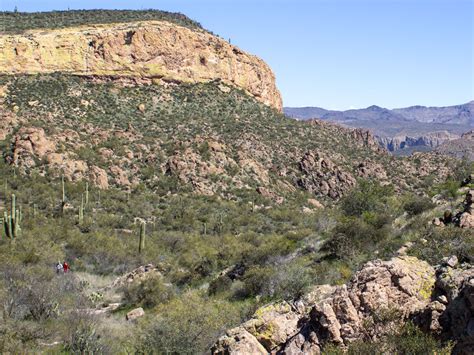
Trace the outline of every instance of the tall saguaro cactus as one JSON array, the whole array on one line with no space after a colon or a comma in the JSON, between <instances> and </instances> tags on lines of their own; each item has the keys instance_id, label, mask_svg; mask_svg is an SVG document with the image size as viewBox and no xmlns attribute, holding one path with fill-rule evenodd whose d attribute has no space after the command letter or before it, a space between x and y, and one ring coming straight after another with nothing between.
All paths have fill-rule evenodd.
<instances>
[{"instance_id":1,"label":"tall saguaro cactus","mask_svg":"<svg viewBox=\"0 0 474 355\"><path fill-rule=\"evenodd\" d=\"M16 239L20 235L21 231L21 226L22 216L21 209L16 209L16 196L12 193L11 200L11 209L10 214L6 211L4 211L4 216L3 220L5 235L12 240Z\"/></svg>"},{"instance_id":2,"label":"tall saguaro cactus","mask_svg":"<svg viewBox=\"0 0 474 355\"><path fill-rule=\"evenodd\" d=\"M146 230L146 222L143 221L140 226L139 246L139 253L141 254L145 248Z\"/></svg>"},{"instance_id":3,"label":"tall saguaro cactus","mask_svg":"<svg viewBox=\"0 0 474 355\"><path fill-rule=\"evenodd\" d=\"M61 213L64 213L64 209L66 202L66 198L65 187L64 174L61 178L62 191L61 208Z\"/></svg>"},{"instance_id":4,"label":"tall saguaro cactus","mask_svg":"<svg viewBox=\"0 0 474 355\"><path fill-rule=\"evenodd\" d=\"M86 182L85 195L85 205L86 207L89 203L89 184L90 183Z\"/></svg>"},{"instance_id":5,"label":"tall saguaro cactus","mask_svg":"<svg viewBox=\"0 0 474 355\"><path fill-rule=\"evenodd\" d=\"M79 224L82 224L84 220L84 213L85 209L84 200L84 193L81 197L81 205L80 205L78 217L79 217Z\"/></svg>"}]
</instances>

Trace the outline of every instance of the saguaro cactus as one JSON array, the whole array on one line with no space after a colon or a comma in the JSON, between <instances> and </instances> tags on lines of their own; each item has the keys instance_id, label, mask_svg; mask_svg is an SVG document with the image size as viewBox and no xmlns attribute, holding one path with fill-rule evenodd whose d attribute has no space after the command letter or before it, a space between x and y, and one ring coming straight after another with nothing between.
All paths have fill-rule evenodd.
<instances>
[{"instance_id":1,"label":"saguaro cactus","mask_svg":"<svg viewBox=\"0 0 474 355\"><path fill-rule=\"evenodd\" d=\"M21 226L22 216L21 209L16 209L16 196L12 193L11 202L11 209L10 214L6 211L4 211L4 215L3 222L5 234L7 237L13 240L19 236L21 232Z\"/></svg>"},{"instance_id":2,"label":"saguaro cactus","mask_svg":"<svg viewBox=\"0 0 474 355\"><path fill-rule=\"evenodd\" d=\"M139 253L141 254L145 248L146 230L146 222L143 221L140 226L139 246Z\"/></svg>"},{"instance_id":3,"label":"saguaro cactus","mask_svg":"<svg viewBox=\"0 0 474 355\"><path fill-rule=\"evenodd\" d=\"M85 205L86 207L89 203L89 184L90 183L86 182L85 195Z\"/></svg>"},{"instance_id":4,"label":"saguaro cactus","mask_svg":"<svg viewBox=\"0 0 474 355\"><path fill-rule=\"evenodd\" d=\"M81 199L81 203L78 214L79 222L79 224L82 224L84 220L84 213L85 209L84 202L84 194L82 194Z\"/></svg>"},{"instance_id":5,"label":"saguaro cactus","mask_svg":"<svg viewBox=\"0 0 474 355\"><path fill-rule=\"evenodd\" d=\"M62 191L61 208L61 213L64 213L64 208L66 203L66 199L65 186L64 176L62 176L61 179Z\"/></svg>"}]
</instances>

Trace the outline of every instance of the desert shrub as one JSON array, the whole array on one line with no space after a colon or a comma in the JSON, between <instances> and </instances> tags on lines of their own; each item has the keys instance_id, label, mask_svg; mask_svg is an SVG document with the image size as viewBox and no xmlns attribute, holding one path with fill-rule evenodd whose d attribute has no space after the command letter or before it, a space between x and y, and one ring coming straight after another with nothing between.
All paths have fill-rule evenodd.
<instances>
[{"instance_id":1,"label":"desert shrub","mask_svg":"<svg viewBox=\"0 0 474 355\"><path fill-rule=\"evenodd\" d=\"M456 255L460 261L472 262L474 253L474 233L469 230L463 229L453 226L449 226L442 228L434 228L430 226L421 231L420 237L409 251L410 254L424 260L433 265L439 263L444 256Z\"/></svg>"},{"instance_id":2,"label":"desert shrub","mask_svg":"<svg viewBox=\"0 0 474 355\"><path fill-rule=\"evenodd\" d=\"M403 204L403 210L407 212L409 216L413 216L418 215L422 213L435 207L435 205L429 197L411 195L411 196L407 197Z\"/></svg>"},{"instance_id":3,"label":"desert shrub","mask_svg":"<svg viewBox=\"0 0 474 355\"><path fill-rule=\"evenodd\" d=\"M447 344L443 344L437 340L430 334L422 332L417 326L410 322L403 325L400 331L388 337L388 348L390 353L405 354L441 354L445 355L450 354L453 348L453 344L449 343Z\"/></svg>"},{"instance_id":4,"label":"desert shrub","mask_svg":"<svg viewBox=\"0 0 474 355\"><path fill-rule=\"evenodd\" d=\"M274 275L274 271L271 267L267 266L256 266L249 269L245 274L244 279L243 277L244 288L238 291L241 291L240 297L252 297L260 295L270 296L273 292L271 285L271 279Z\"/></svg>"},{"instance_id":5,"label":"desert shrub","mask_svg":"<svg viewBox=\"0 0 474 355\"><path fill-rule=\"evenodd\" d=\"M124 299L128 304L135 305L140 305L149 308L153 307L159 304L167 302L173 298L175 294L175 290L171 284L166 284L162 278L163 277L150 277L140 282L136 282L124 288Z\"/></svg>"},{"instance_id":6,"label":"desert shrub","mask_svg":"<svg viewBox=\"0 0 474 355\"><path fill-rule=\"evenodd\" d=\"M474 173L474 163L464 158L456 165L452 172L451 176L454 181L461 181L463 180L470 175Z\"/></svg>"},{"instance_id":7,"label":"desert shrub","mask_svg":"<svg viewBox=\"0 0 474 355\"><path fill-rule=\"evenodd\" d=\"M142 10L138 11L124 10L72 10L68 11L62 11L40 12L28 13L16 12L1 12L4 25L4 31L18 33L29 29L44 28L60 28L88 24L140 21L149 20L164 20L172 22L182 26L197 29L202 29L201 25L182 14L156 10Z\"/></svg>"},{"instance_id":8,"label":"desert shrub","mask_svg":"<svg viewBox=\"0 0 474 355\"><path fill-rule=\"evenodd\" d=\"M312 278L311 271L306 265L295 262L293 263L273 266L258 266L250 268L245 274L242 280L243 284L242 287L234 288L235 292L233 296L238 299L242 298L260 296L267 300L274 299L282 299L289 300L301 297L312 283Z\"/></svg>"},{"instance_id":9,"label":"desert shrub","mask_svg":"<svg viewBox=\"0 0 474 355\"><path fill-rule=\"evenodd\" d=\"M376 182L365 180L361 180L356 188L341 199L340 204L341 210L348 216L360 216L365 212L370 212L379 211L384 209L384 203L393 193L393 188L388 186L382 186Z\"/></svg>"},{"instance_id":10,"label":"desert shrub","mask_svg":"<svg viewBox=\"0 0 474 355\"><path fill-rule=\"evenodd\" d=\"M322 351L323 354L332 355L340 355L345 354L356 355L365 354L369 355L386 354L405 354L409 355L422 354L437 354L446 355L450 354L453 348L453 343L443 344L432 336L421 331L417 326L409 322L399 327L398 327L386 336L380 337L376 340L358 340L349 344L348 348L345 351L333 344L327 344Z\"/></svg>"},{"instance_id":11,"label":"desert shrub","mask_svg":"<svg viewBox=\"0 0 474 355\"><path fill-rule=\"evenodd\" d=\"M377 244L390 237L390 225L376 223L376 217L372 217L376 226L370 223L367 223L364 219L351 217L341 218L339 223L334 229L330 238L325 243L322 250L326 252L332 257L338 259L349 259L357 257L361 253L367 254L376 249Z\"/></svg>"},{"instance_id":12,"label":"desert shrub","mask_svg":"<svg viewBox=\"0 0 474 355\"><path fill-rule=\"evenodd\" d=\"M38 339L43 339L50 335L47 329L41 324L33 322L26 322L14 320L7 318L3 318L0 324L0 353L5 354L15 354L32 352L36 347Z\"/></svg>"},{"instance_id":13,"label":"desert shrub","mask_svg":"<svg viewBox=\"0 0 474 355\"><path fill-rule=\"evenodd\" d=\"M302 265L294 262L293 264L285 265L281 267L277 267L277 271L271 281L274 286L274 291L273 298L289 300L298 298L304 295L310 285L312 284L313 280L311 276L311 272L307 265Z\"/></svg>"},{"instance_id":14,"label":"desert shrub","mask_svg":"<svg viewBox=\"0 0 474 355\"><path fill-rule=\"evenodd\" d=\"M209 283L209 287L208 291L210 295L214 295L228 291L232 288L232 284L233 282L226 274L222 276L214 279Z\"/></svg>"},{"instance_id":15,"label":"desert shrub","mask_svg":"<svg viewBox=\"0 0 474 355\"><path fill-rule=\"evenodd\" d=\"M186 353L191 354L208 352L210 347L224 330L241 322L243 314L247 314L245 305L232 303L211 298L203 297L198 291L189 291L165 305L159 306L157 310L157 315L150 323L143 326L143 341L136 346L139 353Z\"/></svg>"},{"instance_id":16,"label":"desert shrub","mask_svg":"<svg viewBox=\"0 0 474 355\"><path fill-rule=\"evenodd\" d=\"M432 192L433 195L438 194L440 194L443 198L452 200L457 198L458 194L458 190L460 187L460 181L456 180L448 180L445 182L437 185L433 187Z\"/></svg>"},{"instance_id":17,"label":"desert shrub","mask_svg":"<svg viewBox=\"0 0 474 355\"><path fill-rule=\"evenodd\" d=\"M76 312L74 312L67 320L67 331L66 338L64 342L64 350L71 353L78 354L101 354L106 353L106 348L102 343L100 334L97 331L97 324L91 316L86 315Z\"/></svg>"}]
</instances>

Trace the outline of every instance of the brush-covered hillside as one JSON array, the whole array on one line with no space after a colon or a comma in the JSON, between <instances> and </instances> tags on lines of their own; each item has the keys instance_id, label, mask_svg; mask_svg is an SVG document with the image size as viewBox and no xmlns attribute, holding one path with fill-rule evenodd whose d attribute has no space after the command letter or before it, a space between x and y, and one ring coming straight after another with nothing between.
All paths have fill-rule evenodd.
<instances>
[{"instance_id":1,"label":"brush-covered hillside","mask_svg":"<svg viewBox=\"0 0 474 355\"><path fill-rule=\"evenodd\" d=\"M299 300L318 284L344 285L363 264L374 258L388 259L409 241L412 255L433 265L444 256L456 255L461 265L472 261L472 231L453 222L435 226L430 222L447 208L462 209L467 189L460 182L473 171L469 164L434 153L395 158L382 150L367 131L349 129L318 121L298 122L281 114L281 98L268 65L208 32L182 15L157 12L98 11L28 14L2 13L9 23L0 39L0 46L5 54L0 60L0 205L3 222L0 232L0 320L0 353L207 353L225 331L253 318L256 310L270 302ZM415 326L407 352L427 343L433 351L453 348L443 337L424 332ZM282 346L269 335L268 341L258 338L266 350ZM57 262L68 262L70 272L56 271ZM266 334L260 322L251 335ZM329 350L336 352L339 342L326 342ZM214 349L230 350L221 341Z\"/></svg>"}]
</instances>

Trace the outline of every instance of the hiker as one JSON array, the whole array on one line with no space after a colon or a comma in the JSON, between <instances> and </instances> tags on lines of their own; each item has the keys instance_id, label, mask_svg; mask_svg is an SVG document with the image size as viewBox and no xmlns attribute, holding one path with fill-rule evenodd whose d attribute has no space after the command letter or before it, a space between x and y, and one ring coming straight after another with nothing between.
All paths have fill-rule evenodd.
<instances>
[{"instance_id":1,"label":"hiker","mask_svg":"<svg viewBox=\"0 0 474 355\"><path fill-rule=\"evenodd\" d=\"M65 260L62 266L63 266L63 270L65 274L66 273L69 271L69 266L67 262Z\"/></svg>"},{"instance_id":2,"label":"hiker","mask_svg":"<svg viewBox=\"0 0 474 355\"><path fill-rule=\"evenodd\" d=\"M63 269L63 265L62 263L58 261L58 263L56 265L56 273L59 274Z\"/></svg>"}]
</instances>

